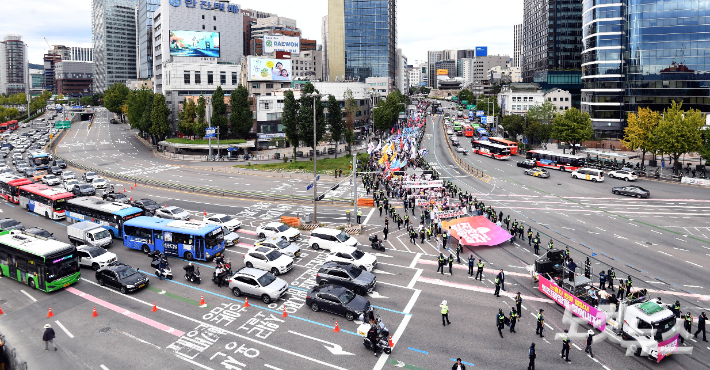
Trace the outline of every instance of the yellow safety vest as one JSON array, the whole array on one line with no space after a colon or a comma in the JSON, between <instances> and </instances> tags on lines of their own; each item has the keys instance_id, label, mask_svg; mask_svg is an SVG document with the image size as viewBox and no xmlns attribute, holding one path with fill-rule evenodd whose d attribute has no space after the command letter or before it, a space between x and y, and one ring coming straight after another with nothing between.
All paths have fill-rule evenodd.
<instances>
[{"instance_id":1,"label":"yellow safety vest","mask_svg":"<svg viewBox=\"0 0 710 370\"><path fill-rule=\"evenodd\" d=\"M484 265L483 263L479 263L478 266L479 269L481 269L485 266Z\"/></svg>"},{"instance_id":2,"label":"yellow safety vest","mask_svg":"<svg viewBox=\"0 0 710 370\"><path fill-rule=\"evenodd\" d=\"M447 314L448 312L448 306L446 305L442 305L441 308L441 313L443 314Z\"/></svg>"}]
</instances>

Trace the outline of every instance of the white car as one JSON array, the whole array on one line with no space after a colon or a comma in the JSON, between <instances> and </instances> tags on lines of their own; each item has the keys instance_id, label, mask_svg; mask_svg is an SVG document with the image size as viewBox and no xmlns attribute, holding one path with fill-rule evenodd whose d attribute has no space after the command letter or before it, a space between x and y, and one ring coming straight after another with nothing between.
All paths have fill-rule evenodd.
<instances>
[{"instance_id":1,"label":"white car","mask_svg":"<svg viewBox=\"0 0 710 370\"><path fill-rule=\"evenodd\" d=\"M91 185L96 189L103 189L107 188L109 184L107 180L102 178L97 178L91 182Z\"/></svg>"},{"instance_id":2,"label":"white car","mask_svg":"<svg viewBox=\"0 0 710 370\"><path fill-rule=\"evenodd\" d=\"M325 261L345 262L353 264L361 269L371 272L377 265L377 259L375 255L370 253L364 252L356 247L339 247L331 251Z\"/></svg>"},{"instance_id":3,"label":"white car","mask_svg":"<svg viewBox=\"0 0 710 370\"><path fill-rule=\"evenodd\" d=\"M290 271L293 267L293 259L276 249L259 246L256 246L244 254L245 266L249 268L257 268L262 270L269 271L276 276Z\"/></svg>"},{"instance_id":4,"label":"white car","mask_svg":"<svg viewBox=\"0 0 710 370\"><path fill-rule=\"evenodd\" d=\"M168 207L162 207L156 210L154 214L155 217L177 220L187 220L190 218L190 214L182 208L174 206L170 206Z\"/></svg>"},{"instance_id":5,"label":"white car","mask_svg":"<svg viewBox=\"0 0 710 370\"><path fill-rule=\"evenodd\" d=\"M574 179L582 179L594 182L604 182L604 173L602 170L587 168L581 168L572 172L571 177Z\"/></svg>"},{"instance_id":6,"label":"white car","mask_svg":"<svg viewBox=\"0 0 710 370\"><path fill-rule=\"evenodd\" d=\"M339 247L347 246L354 247L357 245L357 240L343 231L335 229L325 228L316 228L311 233L308 243L310 248L317 250L322 249L329 250L333 250Z\"/></svg>"},{"instance_id":7,"label":"white car","mask_svg":"<svg viewBox=\"0 0 710 370\"><path fill-rule=\"evenodd\" d=\"M76 179L76 177L74 173L70 171L64 171L61 176L62 178L65 182L72 179Z\"/></svg>"},{"instance_id":8,"label":"white car","mask_svg":"<svg viewBox=\"0 0 710 370\"><path fill-rule=\"evenodd\" d=\"M79 266L90 267L96 270L102 267L115 263L117 259L116 253L108 252L105 248L83 245L77 247L77 252L79 259Z\"/></svg>"},{"instance_id":9,"label":"white car","mask_svg":"<svg viewBox=\"0 0 710 370\"><path fill-rule=\"evenodd\" d=\"M467 154L468 154L468 150L465 148L460 146L458 147L457 147L456 151L460 153Z\"/></svg>"},{"instance_id":10,"label":"white car","mask_svg":"<svg viewBox=\"0 0 710 370\"><path fill-rule=\"evenodd\" d=\"M63 187L66 191L71 192L73 191L74 187L79 185L80 183L78 180L74 179L69 179L64 182Z\"/></svg>"},{"instance_id":11,"label":"white car","mask_svg":"<svg viewBox=\"0 0 710 370\"><path fill-rule=\"evenodd\" d=\"M256 242L255 246L260 246L278 250L282 253L292 258L295 258L299 256L301 251L300 247L294 243L289 242L287 239L279 237L272 237L261 241Z\"/></svg>"},{"instance_id":12,"label":"white car","mask_svg":"<svg viewBox=\"0 0 710 370\"><path fill-rule=\"evenodd\" d=\"M57 176L52 174L48 174L48 175L43 176L41 182L49 186L53 186L61 184L61 180Z\"/></svg>"},{"instance_id":13,"label":"white car","mask_svg":"<svg viewBox=\"0 0 710 370\"><path fill-rule=\"evenodd\" d=\"M638 177L633 171L619 170L616 170L608 172L608 176L611 178L622 179L625 181L635 181L639 178Z\"/></svg>"},{"instance_id":14,"label":"white car","mask_svg":"<svg viewBox=\"0 0 710 370\"><path fill-rule=\"evenodd\" d=\"M268 237L283 237L291 241L296 241L301 237L301 233L298 229L290 227L280 222L271 222L269 223L263 224L257 227L256 232L260 239L264 239Z\"/></svg>"},{"instance_id":15,"label":"white car","mask_svg":"<svg viewBox=\"0 0 710 370\"><path fill-rule=\"evenodd\" d=\"M231 231L235 231L242 226L242 222L235 218L231 216L224 214L217 214L210 216L206 216L203 218L203 222L213 225L217 225L225 227Z\"/></svg>"}]
</instances>

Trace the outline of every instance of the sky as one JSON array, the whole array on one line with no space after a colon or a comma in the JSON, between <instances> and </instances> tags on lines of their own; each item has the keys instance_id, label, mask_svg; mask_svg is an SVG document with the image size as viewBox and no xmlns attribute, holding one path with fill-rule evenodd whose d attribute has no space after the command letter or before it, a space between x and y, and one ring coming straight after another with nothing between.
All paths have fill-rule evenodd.
<instances>
[{"instance_id":1,"label":"sky","mask_svg":"<svg viewBox=\"0 0 710 370\"><path fill-rule=\"evenodd\" d=\"M488 46L488 54L509 54L512 58L513 46L513 26L523 22L523 0L472 1L468 0L398 0L398 46L411 64L416 60L426 61L427 50L472 49L476 46ZM41 0L33 3L17 2L3 3L3 21L0 27L0 35L21 34L24 42L29 45L29 63L42 63L43 54L49 50L44 38L52 45L91 47L91 0ZM305 38L314 39L321 43L321 19L327 12L327 0L240 0L235 2L243 7L274 13L284 17L295 19Z\"/></svg>"}]
</instances>

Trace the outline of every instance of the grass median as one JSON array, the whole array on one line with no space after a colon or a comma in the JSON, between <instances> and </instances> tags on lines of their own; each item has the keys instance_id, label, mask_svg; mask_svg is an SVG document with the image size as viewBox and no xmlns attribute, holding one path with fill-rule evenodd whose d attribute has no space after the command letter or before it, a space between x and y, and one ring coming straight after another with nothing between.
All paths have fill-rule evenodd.
<instances>
[{"instance_id":1,"label":"grass median","mask_svg":"<svg viewBox=\"0 0 710 370\"><path fill-rule=\"evenodd\" d=\"M313 169L313 163L311 159L304 159L302 158L295 162L240 165L234 167L265 171L280 171L289 172L312 173ZM344 175L350 174L350 167L352 164L352 156L348 154L338 158L328 158L318 159L316 164L318 173L323 174L333 174L335 170L342 169ZM369 157L368 153L358 153L357 158L359 162L364 163L368 161Z\"/></svg>"}]
</instances>

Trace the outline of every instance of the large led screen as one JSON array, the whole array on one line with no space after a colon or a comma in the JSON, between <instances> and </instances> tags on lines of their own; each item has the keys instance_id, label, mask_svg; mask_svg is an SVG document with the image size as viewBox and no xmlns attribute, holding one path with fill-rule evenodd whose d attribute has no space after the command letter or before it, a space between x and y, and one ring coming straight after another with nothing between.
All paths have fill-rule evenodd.
<instances>
[{"instance_id":1,"label":"large led screen","mask_svg":"<svg viewBox=\"0 0 710 370\"><path fill-rule=\"evenodd\" d=\"M170 30L170 55L182 57L220 57L220 34L216 32L194 31Z\"/></svg>"},{"instance_id":2,"label":"large led screen","mask_svg":"<svg viewBox=\"0 0 710 370\"><path fill-rule=\"evenodd\" d=\"M250 58L249 81L291 81L292 77L291 76L292 69L291 64L291 60L283 59L259 58Z\"/></svg>"}]
</instances>

